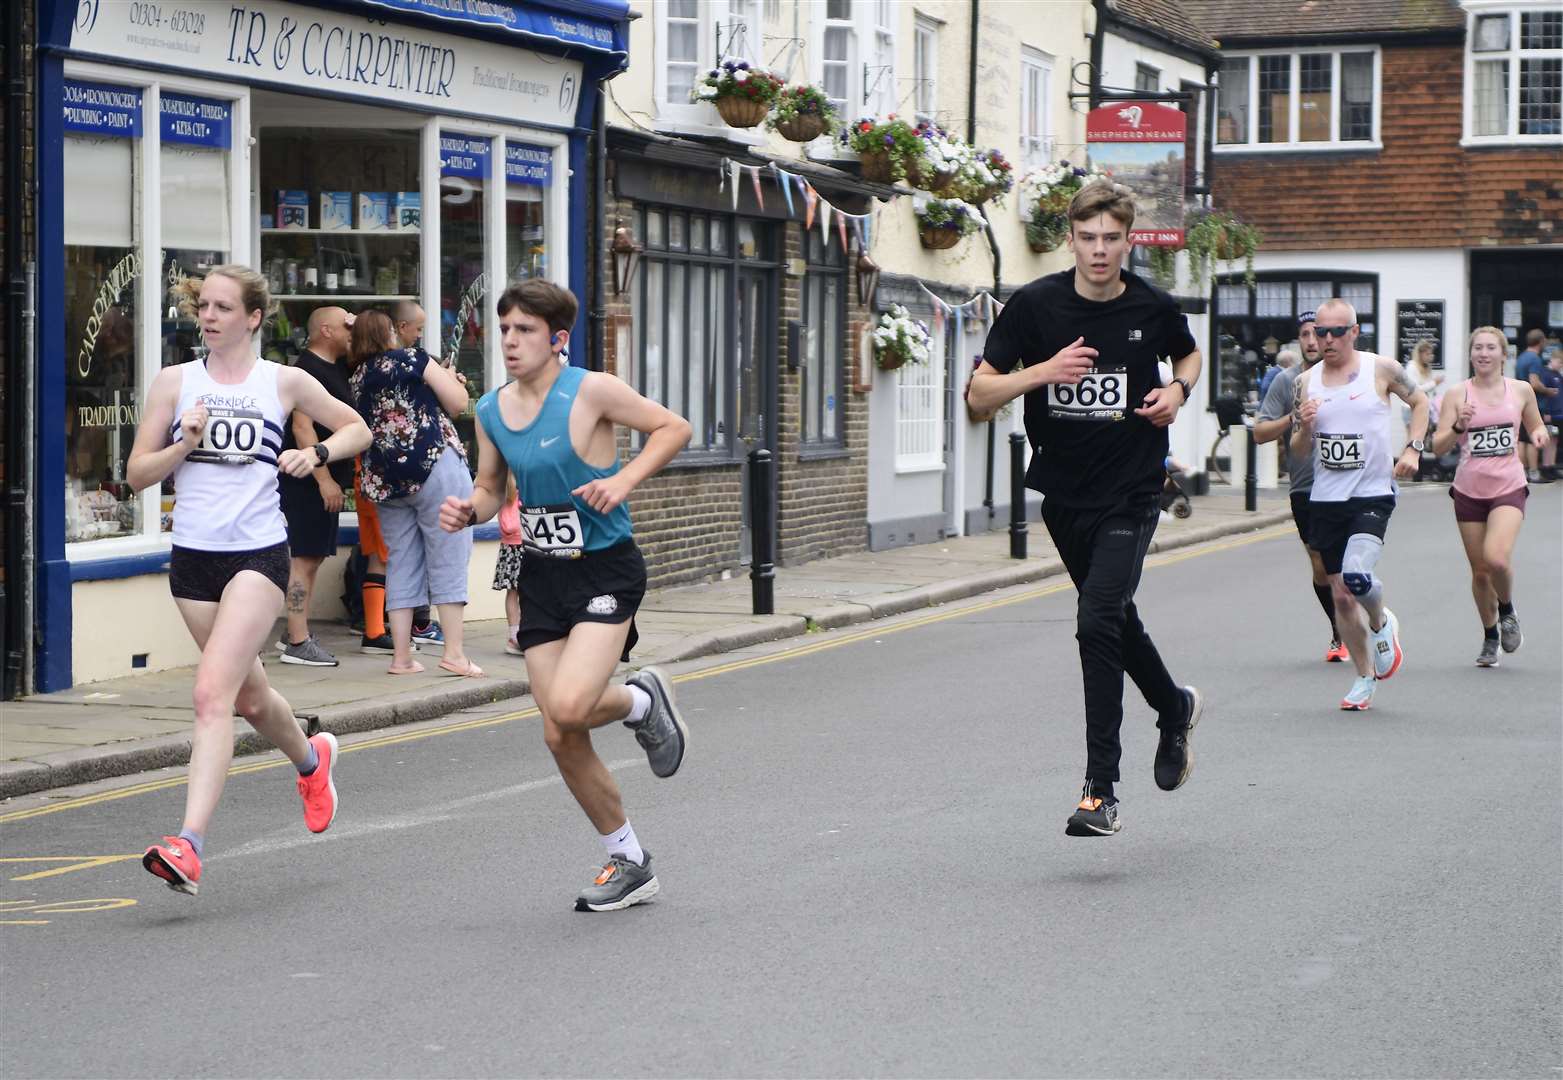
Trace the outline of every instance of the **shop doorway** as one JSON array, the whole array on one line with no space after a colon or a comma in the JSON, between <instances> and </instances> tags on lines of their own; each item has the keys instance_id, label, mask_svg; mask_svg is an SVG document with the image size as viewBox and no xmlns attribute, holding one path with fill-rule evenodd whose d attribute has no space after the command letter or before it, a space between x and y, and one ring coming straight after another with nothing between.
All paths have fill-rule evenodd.
<instances>
[{"instance_id":1,"label":"shop doorway","mask_svg":"<svg viewBox=\"0 0 1563 1080\"><path fill-rule=\"evenodd\" d=\"M744 460L739 562L749 563L753 550L753 538L751 477L747 462L748 453L761 448L776 452L777 375L776 360L775 274L773 270L740 267L737 277L735 315L735 361L739 443ZM774 486L769 494L772 507L771 520L775 523L776 492Z\"/></svg>"},{"instance_id":2,"label":"shop doorway","mask_svg":"<svg viewBox=\"0 0 1563 1080\"><path fill-rule=\"evenodd\" d=\"M1555 251L1526 251L1507 250L1500 252L1472 252L1471 257L1471 329L1485 325L1500 326L1518 349L1523 349L1525 333L1533 329L1542 329L1550 335L1563 333L1563 273L1563 254Z\"/></svg>"}]
</instances>

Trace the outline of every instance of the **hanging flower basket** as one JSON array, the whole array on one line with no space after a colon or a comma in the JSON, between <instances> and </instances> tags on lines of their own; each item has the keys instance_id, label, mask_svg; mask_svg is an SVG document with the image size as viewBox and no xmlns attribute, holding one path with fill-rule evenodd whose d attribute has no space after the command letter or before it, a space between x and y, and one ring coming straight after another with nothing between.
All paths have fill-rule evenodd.
<instances>
[{"instance_id":1,"label":"hanging flower basket","mask_svg":"<svg viewBox=\"0 0 1563 1080\"><path fill-rule=\"evenodd\" d=\"M893 183L906 178L914 165L924 157L924 143L910 125L891 114L883 120L865 116L843 131L841 137L844 144L861 156L864 179L881 183Z\"/></svg>"},{"instance_id":2,"label":"hanging flower basket","mask_svg":"<svg viewBox=\"0 0 1563 1080\"><path fill-rule=\"evenodd\" d=\"M753 128L763 122L770 108L769 102L757 99L746 99L728 96L716 98L715 105L725 123L736 128Z\"/></svg>"},{"instance_id":3,"label":"hanging flower basket","mask_svg":"<svg viewBox=\"0 0 1563 1080\"><path fill-rule=\"evenodd\" d=\"M932 192L938 192L948 186L955 177L955 169L937 169L925 159L913 159L907 163L907 180L913 187Z\"/></svg>"},{"instance_id":4,"label":"hanging flower basket","mask_svg":"<svg viewBox=\"0 0 1563 1080\"><path fill-rule=\"evenodd\" d=\"M1038 212L1026 226L1027 244L1034 253L1047 253L1058 249L1064 242L1068 235L1069 227L1067 216L1062 212Z\"/></svg>"},{"instance_id":5,"label":"hanging flower basket","mask_svg":"<svg viewBox=\"0 0 1563 1080\"><path fill-rule=\"evenodd\" d=\"M904 352L894 348L885 348L876 352L875 361L878 368L885 371L894 371L907 364L907 358Z\"/></svg>"},{"instance_id":6,"label":"hanging flower basket","mask_svg":"<svg viewBox=\"0 0 1563 1080\"><path fill-rule=\"evenodd\" d=\"M822 117L811 115L800 115L776 122L775 130L789 141L800 143L810 142L826 132L826 122Z\"/></svg>"},{"instance_id":7,"label":"hanging flower basket","mask_svg":"<svg viewBox=\"0 0 1563 1080\"><path fill-rule=\"evenodd\" d=\"M894 181L892 162L888 153L884 151L873 151L860 154L862 178L869 181L888 184Z\"/></svg>"},{"instance_id":8,"label":"hanging flower basket","mask_svg":"<svg viewBox=\"0 0 1563 1080\"><path fill-rule=\"evenodd\" d=\"M957 245L962 238L962 234L958 229L939 227L924 227L919 230L919 236L922 247L931 250L941 250L951 248Z\"/></svg>"},{"instance_id":9,"label":"hanging flower basket","mask_svg":"<svg viewBox=\"0 0 1563 1080\"><path fill-rule=\"evenodd\" d=\"M927 326L919 320L914 320L904 306L896 304L880 315L872 334L875 365L882 370L893 371L909 363L927 363L931 355L930 338Z\"/></svg>"}]
</instances>

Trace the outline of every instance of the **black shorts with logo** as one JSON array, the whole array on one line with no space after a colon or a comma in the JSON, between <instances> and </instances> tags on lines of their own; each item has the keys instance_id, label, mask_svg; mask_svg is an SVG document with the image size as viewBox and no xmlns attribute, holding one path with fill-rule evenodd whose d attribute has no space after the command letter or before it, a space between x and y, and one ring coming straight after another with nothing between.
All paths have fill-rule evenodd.
<instances>
[{"instance_id":1,"label":"black shorts with logo","mask_svg":"<svg viewBox=\"0 0 1563 1080\"><path fill-rule=\"evenodd\" d=\"M1365 534L1384 540L1389 520L1396 506L1396 497L1388 496L1353 498L1342 501L1312 503L1309 516L1311 520L1308 546L1319 552L1327 574L1341 574L1346 545L1352 535Z\"/></svg>"},{"instance_id":2,"label":"black shorts with logo","mask_svg":"<svg viewBox=\"0 0 1563 1080\"><path fill-rule=\"evenodd\" d=\"M516 640L521 651L567 637L574 625L584 622L615 624L630 620L630 628L621 659L626 662L639 637L633 618L646 592L647 576L643 556L632 538L609 548L585 553L580 559L568 559L529 554L522 560L518 584L521 603L521 621Z\"/></svg>"}]
</instances>

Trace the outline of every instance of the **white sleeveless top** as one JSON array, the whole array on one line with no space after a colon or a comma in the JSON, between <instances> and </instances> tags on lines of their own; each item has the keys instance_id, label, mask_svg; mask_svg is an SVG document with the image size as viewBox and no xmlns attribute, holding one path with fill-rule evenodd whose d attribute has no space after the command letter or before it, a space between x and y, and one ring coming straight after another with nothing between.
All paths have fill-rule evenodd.
<instances>
[{"instance_id":1,"label":"white sleeveless top","mask_svg":"<svg viewBox=\"0 0 1563 1080\"><path fill-rule=\"evenodd\" d=\"M175 500L172 539L175 546L206 551L244 551L269 547L287 540L286 523L280 508L277 462L286 418L277 390L278 364L258 358L242 384L226 385L213 381L202 360L180 364L181 385L170 435L173 442L183 439L178 417L198 403L205 403L210 416L200 445L174 470Z\"/></svg>"},{"instance_id":2,"label":"white sleeveless top","mask_svg":"<svg viewBox=\"0 0 1563 1080\"><path fill-rule=\"evenodd\" d=\"M1376 379L1378 356L1370 352L1357 352L1357 371L1346 385L1325 387L1322 382L1324 365L1317 365L1309 379L1309 397L1320 402L1313 424L1314 475L1311 502L1340 502L1350 499L1395 495L1398 490L1393 474L1394 457L1390 450L1389 402L1377 394Z\"/></svg>"}]
</instances>

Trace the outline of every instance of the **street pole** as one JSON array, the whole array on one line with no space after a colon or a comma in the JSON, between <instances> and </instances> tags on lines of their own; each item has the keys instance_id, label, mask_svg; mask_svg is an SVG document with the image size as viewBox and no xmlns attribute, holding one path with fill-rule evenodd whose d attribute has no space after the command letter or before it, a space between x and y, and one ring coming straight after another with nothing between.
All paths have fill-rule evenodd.
<instances>
[{"instance_id":1,"label":"street pole","mask_svg":"<svg viewBox=\"0 0 1563 1080\"><path fill-rule=\"evenodd\" d=\"M1011 432L1009 436L1010 446L1010 470L1011 474L1010 553L1012 558L1024 560L1027 556L1027 527L1025 517L1025 476L1024 453L1026 435L1021 432Z\"/></svg>"},{"instance_id":2,"label":"street pole","mask_svg":"<svg viewBox=\"0 0 1563 1080\"><path fill-rule=\"evenodd\" d=\"M749 454L750 481L751 561L752 613L758 615L774 615L774 542L772 518L772 486L774 463L769 449L759 448Z\"/></svg>"},{"instance_id":3,"label":"street pole","mask_svg":"<svg viewBox=\"0 0 1563 1080\"><path fill-rule=\"evenodd\" d=\"M1245 498L1245 510L1251 512L1257 510L1257 488L1256 449L1252 417L1244 416L1244 422L1246 437Z\"/></svg>"}]
</instances>

